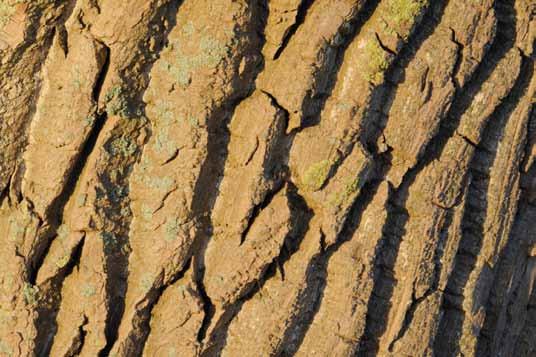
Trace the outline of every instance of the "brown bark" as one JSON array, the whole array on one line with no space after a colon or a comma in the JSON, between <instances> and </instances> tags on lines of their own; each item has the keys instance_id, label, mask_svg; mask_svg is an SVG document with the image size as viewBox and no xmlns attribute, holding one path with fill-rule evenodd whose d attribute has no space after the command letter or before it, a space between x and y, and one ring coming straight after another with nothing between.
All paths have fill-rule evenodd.
<instances>
[{"instance_id":1,"label":"brown bark","mask_svg":"<svg viewBox=\"0 0 536 357\"><path fill-rule=\"evenodd\" d=\"M536 2L527 0L0 0L0 313L0 356L536 356L536 76L535 72Z\"/></svg>"}]
</instances>

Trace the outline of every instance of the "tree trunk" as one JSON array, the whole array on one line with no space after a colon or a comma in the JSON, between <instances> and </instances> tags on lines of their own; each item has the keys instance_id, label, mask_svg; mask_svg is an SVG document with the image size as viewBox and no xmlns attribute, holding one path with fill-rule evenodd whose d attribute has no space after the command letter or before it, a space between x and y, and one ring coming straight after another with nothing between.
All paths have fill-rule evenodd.
<instances>
[{"instance_id":1,"label":"tree trunk","mask_svg":"<svg viewBox=\"0 0 536 357\"><path fill-rule=\"evenodd\" d=\"M536 1L524 0L0 0L0 328L0 356L536 356L536 144L535 75Z\"/></svg>"}]
</instances>

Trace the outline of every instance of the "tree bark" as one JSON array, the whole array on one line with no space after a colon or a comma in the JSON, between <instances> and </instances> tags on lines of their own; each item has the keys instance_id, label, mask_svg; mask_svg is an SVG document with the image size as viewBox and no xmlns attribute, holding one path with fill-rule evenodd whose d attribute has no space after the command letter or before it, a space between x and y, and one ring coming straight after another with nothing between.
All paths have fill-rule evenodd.
<instances>
[{"instance_id":1,"label":"tree bark","mask_svg":"<svg viewBox=\"0 0 536 357\"><path fill-rule=\"evenodd\" d=\"M526 0L0 0L0 308L0 356L536 356L536 77L535 72L536 2Z\"/></svg>"}]
</instances>

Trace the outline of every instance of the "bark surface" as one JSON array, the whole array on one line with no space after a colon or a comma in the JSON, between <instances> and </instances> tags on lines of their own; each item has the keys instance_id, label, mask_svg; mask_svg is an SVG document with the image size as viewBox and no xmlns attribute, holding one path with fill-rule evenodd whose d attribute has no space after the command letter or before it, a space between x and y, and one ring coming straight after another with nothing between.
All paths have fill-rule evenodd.
<instances>
[{"instance_id":1,"label":"bark surface","mask_svg":"<svg viewBox=\"0 0 536 357\"><path fill-rule=\"evenodd\" d=\"M0 0L0 356L536 356L536 74L535 70L536 2L529 0Z\"/></svg>"}]
</instances>

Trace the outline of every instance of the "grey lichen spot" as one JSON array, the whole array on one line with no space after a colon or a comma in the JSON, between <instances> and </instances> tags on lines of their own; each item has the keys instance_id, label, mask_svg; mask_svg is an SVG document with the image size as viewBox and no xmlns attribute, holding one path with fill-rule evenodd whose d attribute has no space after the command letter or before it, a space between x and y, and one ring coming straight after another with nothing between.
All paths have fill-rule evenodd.
<instances>
[{"instance_id":1,"label":"grey lichen spot","mask_svg":"<svg viewBox=\"0 0 536 357\"><path fill-rule=\"evenodd\" d=\"M84 124L88 127L94 126L93 125L95 121L95 116L93 115L89 115L84 118Z\"/></svg>"},{"instance_id":2,"label":"grey lichen spot","mask_svg":"<svg viewBox=\"0 0 536 357\"><path fill-rule=\"evenodd\" d=\"M168 73L177 84L184 88L188 87L192 79L192 73L201 67L212 68L218 65L224 57L227 52L227 48L225 44L207 34L205 29L199 29L201 36L196 53L192 54L185 50L180 41L176 40L170 42L169 51L172 52L173 58L169 60L162 60L160 63L160 68ZM197 31L194 26L190 21L183 27L182 31L185 36L190 37Z\"/></svg>"},{"instance_id":3,"label":"grey lichen spot","mask_svg":"<svg viewBox=\"0 0 536 357\"><path fill-rule=\"evenodd\" d=\"M155 104L155 112L158 126L162 127L166 127L174 123L177 123L179 119L176 119L173 104L167 101L157 100Z\"/></svg>"},{"instance_id":4,"label":"grey lichen spot","mask_svg":"<svg viewBox=\"0 0 536 357\"><path fill-rule=\"evenodd\" d=\"M114 233L110 232L102 232L100 235L103 242L105 252L109 252L110 250L111 249L117 245L118 241Z\"/></svg>"},{"instance_id":5,"label":"grey lichen spot","mask_svg":"<svg viewBox=\"0 0 536 357\"><path fill-rule=\"evenodd\" d=\"M175 182L171 177L154 177L154 178L147 180L146 183L149 188L157 189L162 191L169 192L172 188Z\"/></svg>"},{"instance_id":6,"label":"grey lichen spot","mask_svg":"<svg viewBox=\"0 0 536 357\"><path fill-rule=\"evenodd\" d=\"M145 204L142 204L141 206L141 210L142 218L146 220L147 221L151 221L153 217L153 211L150 207Z\"/></svg>"},{"instance_id":7,"label":"grey lichen spot","mask_svg":"<svg viewBox=\"0 0 536 357\"><path fill-rule=\"evenodd\" d=\"M9 240L16 242L19 242L23 240L25 233L26 229L24 225L20 224L22 223L14 217L10 217L9 220L9 228L10 226L9 235Z\"/></svg>"},{"instance_id":8,"label":"grey lichen spot","mask_svg":"<svg viewBox=\"0 0 536 357\"><path fill-rule=\"evenodd\" d=\"M78 65L75 65L72 70L72 77L73 87L76 91L80 91L86 84L85 80L82 77L80 69Z\"/></svg>"},{"instance_id":9,"label":"grey lichen spot","mask_svg":"<svg viewBox=\"0 0 536 357\"><path fill-rule=\"evenodd\" d=\"M113 155L118 155L124 157L128 157L134 154L137 150L137 144L129 138L124 136L121 136L114 139L109 143L108 148L108 152Z\"/></svg>"},{"instance_id":10,"label":"grey lichen spot","mask_svg":"<svg viewBox=\"0 0 536 357\"><path fill-rule=\"evenodd\" d=\"M117 115L123 118L127 118L130 117L130 112L128 106L128 102L124 91L122 87L118 86L113 86L105 95L106 106L106 110L109 115Z\"/></svg>"},{"instance_id":11,"label":"grey lichen spot","mask_svg":"<svg viewBox=\"0 0 536 357\"><path fill-rule=\"evenodd\" d=\"M171 155L175 153L177 149L177 146L175 142L169 138L167 130L161 130L156 134L154 147L156 152L165 154L167 156Z\"/></svg>"},{"instance_id":12,"label":"grey lichen spot","mask_svg":"<svg viewBox=\"0 0 536 357\"><path fill-rule=\"evenodd\" d=\"M169 242L174 241L177 239L180 228L180 226L179 222L177 218L173 218L166 221L165 228L165 240Z\"/></svg>"}]
</instances>

